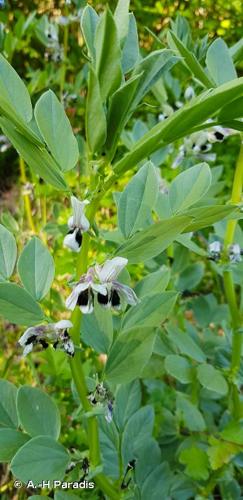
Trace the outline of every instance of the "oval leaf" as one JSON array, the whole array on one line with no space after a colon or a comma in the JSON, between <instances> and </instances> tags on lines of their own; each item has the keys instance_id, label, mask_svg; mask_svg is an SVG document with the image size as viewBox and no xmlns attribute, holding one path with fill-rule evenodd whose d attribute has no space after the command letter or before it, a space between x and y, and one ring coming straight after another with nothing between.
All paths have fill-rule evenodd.
<instances>
[{"instance_id":1,"label":"oval leaf","mask_svg":"<svg viewBox=\"0 0 243 500\"><path fill-rule=\"evenodd\" d=\"M14 268L17 256L17 248L14 236L4 226L0 224L0 278L7 279L12 275Z\"/></svg>"},{"instance_id":2,"label":"oval leaf","mask_svg":"<svg viewBox=\"0 0 243 500\"><path fill-rule=\"evenodd\" d=\"M34 300L30 294L25 290L19 286L13 283L0 283L0 314L6 319L10 322L16 324L30 326L39 323L45 319L44 315L40 307Z\"/></svg>"},{"instance_id":3,"label":"oval leaf","mask_svg":"<svg viewBox=\"0 0 243 500\"><path fill-rule=\"evenodd\" d=\"M156 333L154 329L149 327L141 327L137 328L135 327L120 333L114 343L110 351L106 367L106 377L113 383L127 383L139 377L145 365L148 361L151 355Z\"/></svg>"},{"instance_id":4,"label":"oval leaf","mask_svg":"<svg viewBox=\"0 0 243 500\"><path fill-rule=\"evenodd\" d=\"M156 200L158 192L158 182L155 168L151 162L149 162L139 169L139 170L129 183L121 195L119 200L118 211L118 217L119 227L123 234L127 238L136 231L146 226L151 217L151 212Z\"/></svg>"},{"instance_id":5,"label":"oval leaf","mask_svg":"<svg viewBox=\"0 0 243 500\"><path fill-rule=\"evenodd\" d=\"M173 213L180 212L188 208L196 203L205 195L209 188L211 184L212 178L211 172L209 167L206 163L202 163L190 168L180 174L175 178L171 184L169 192L169 196L170 206Z\"/></svg>"},{"instance_id":6,"label":"oval leaf","mask_svg":"<svg viewBox=\"0 0 243 500\"><path fill-rule=\"evenodd\" d=\"M48 250L37 237L33 237L24 248L19 258L18 265L18 271L22 282L27 291L32 295L35 300L39 301L47 294L53 281L55 272L54 261Z\"/></svg>"},{"instance_id":7,"label":"oval leaf","mask_svg":"<svg viewBox=\"0 0 243 500\"><path fill-rule=\"evenodd\" d=\"M200 365L197 369L197 375L198 379L203 387L209 390L213 391L222 395L222 396L226 395L228 391L228 387L227 383L222 374L211 365L205 363L205 364Z\"/></svg>"},{"instance_id":8,"label":"oval leaf","mask_svg":"<svg viewBox=\"0 0 243 500\"><path fill-rule=\"evenodd\" d=\"M54 439L58 439L60 431L60 415L57 406L47 394L37 388L27 386L23 386L18 390L17 399L17 409L20 423L27 433L33 437L39 435L45 435L53 437Z\"/></svg>"},{"instance_id":9,"label":"oval leaf","mask_svg":"<svg viewBox=\"0 0 243 500\"><path fill-rule=\"evenodd\" d=\"M28 435L14 429L0 429L0 462L10 462L18 450L20 448L30 439Z\"/></svg>"},{"instance_id":10,"label":"oval leaf","mask_svg":"<svg viewBox=\"0 0 243 500\"><path fill-rule=\"evenodd\" d=\"M35 108L35 118L39 129L51 153L64 172L75 167L79 157L78 143L73 133L71 125L61 104L52 90L49 90L43 94L37 102Z\"/></svg>"},{"instance_id":11,"label":"oval leaf","mask_svg":"<svg viewBox=\"0 0 243 500\"><path fill-rule=\"evenodd\" d=\"M17 389L15 385L6 380L0 380L0 396L1 394L0 403L0 427L4 426L5 427L18 428L18 420L16 404L17 393Z\"/></svg>"},{"instance_id":12,"label":"oval leaf","mask_svg":"<svg viewBox=\"0 0 243 500\"><path fill-rule=\"evenodd\" d=\"M24 83L17 73L14 69L4 57L0 53L0 107L7 115L11 117L11 115L15 116L17 114L23 121L28 122L32 119L32 107L30 97L27 89Z\"/></svg>"},{"instance_id":13,"label":"oval leaf","mask_svg":"<svg viewBox=\"0 0 243 500\"><path fill-rule=\"evenodd\" d=\"M34 484L39 484L45 477L45 480L62 480L65 474L66 469L70 460L69 456L65 448L50 437L42 436L38 436L29 441L18 450L11 463L11 470L14 476L26 483L31 479Z\"/></svg>"}]
</instances>

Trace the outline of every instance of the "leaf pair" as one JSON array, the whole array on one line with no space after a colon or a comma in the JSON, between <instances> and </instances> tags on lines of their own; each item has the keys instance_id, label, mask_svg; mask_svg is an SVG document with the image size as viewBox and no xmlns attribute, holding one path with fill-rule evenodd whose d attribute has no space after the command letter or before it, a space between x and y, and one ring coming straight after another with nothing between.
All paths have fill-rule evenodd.
<instances>
[{"instance_id":1,"label":"leaf pair","mask_svg":"<svg viewBox=\"0 0 243 500\"><path fill-rule=\"evenodd\" d=\"M36 301L40 301L48 292L54 278L55 271L53 258L47 249L38 238L34 237L28 243L19 257L18 266L18 271L25 289L14 283L7 283L6 280L10 278L14 270L17 254L17 249L14 237L4 226L0 225L0 274L1 278L0 287L0 311L1 315L12 323L20 324L28 326L39 323L45 319L44 313Z\"/></svg>"},{"instance_id":2,"label":"leaf pair","mask_svg":"<svg viewBox=\"0 0 243 500\"><path fill-rule=\"evenodd\" d=\"M71 126L62 106L52 91L48 91L42 95L36 105L34 114L36 122L34 120L31 102L29 94L23 82L15 71L1 54L0 59L0 112L2 115L0 119L0 125L4 133L10 140L17 151L34 171L38 175L47 182L59 189L64 190L68 189L63 176L62 171L69 170L74 167L78 160L79 155L77 142L72 131Z\"/></svg>"}]
</instances>

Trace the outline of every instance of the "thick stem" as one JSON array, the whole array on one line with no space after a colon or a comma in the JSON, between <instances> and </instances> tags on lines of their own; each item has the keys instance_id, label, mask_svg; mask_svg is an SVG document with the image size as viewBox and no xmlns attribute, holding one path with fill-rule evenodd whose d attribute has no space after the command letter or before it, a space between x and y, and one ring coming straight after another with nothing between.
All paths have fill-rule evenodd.
<instances>
[{"instance_id":1,"label":"thick stem","mask_svg":"<svg viewBox=\"0 0 243 500\"><path fill-rule=\"evenodd\" d=\"M32 216L31 205L29 196L26 192L26 194L23 194L25 210L28 223L30 230L34 233L36 232L35 227ZM27 179L26 175L25 166L24 160L20 157L19 158L20 176L21 182L23 186L27 183Z\"/></svg>"},{"instance_id":2,"label":"thick stem","mask_svg":"<svg viewBox=\"0 0 243 500\"><path fill-rule=\"evenodd\" d=\"M232 346L231 369L231 374L233 381L231 389L232 401L233 406L232 413L235 418L240 418L241 414L241 408L238 390L235 384L234 380L237 376L240 368L242 344L242 334L240 333L241 321L241 315L237 301L236 291L234 284L232 271L226 270L223 275L225 292L231 315L232 331ZM232 190L231 203L237 204L241 202L243 179L243 141L241 141L241 145L240 152L236 166ZM224 245L226 253L229 246L233 243L237 220L230 220L227 224Z\"/></svg>"},{"instance_id":3,"label":"thick stem","mask_svg":"<svg viewBox=\"0 0 243 500\"><path fill-rule=\"evenodd\" d=\"M82 363L81 353L77 351L72 359L71 358L70 364L72 375L79 397L85 412L91 411L92 407L87 397L88 393ZM90 454L90 458L91 464L95 467L100 464L100 457L99 438L97 418L95 416L87 418L87 430ZM88 256L90 237L88 233L84 233L83 238L82 247L77 260L76 275L77 281L83 273L86 272L88 264ZM105 476L98 474L95 478L96 483L109 498L116 500L120 498L119 494ZM75 344L80 346L80 337L81 321L82 315L80 309L76 308L73 313L71 318L74 325L70 333ZM94 218L97 206L97 202L93 202L89 207L87 214L90 222L92 223Z\"/></svg>"}]
</instances>

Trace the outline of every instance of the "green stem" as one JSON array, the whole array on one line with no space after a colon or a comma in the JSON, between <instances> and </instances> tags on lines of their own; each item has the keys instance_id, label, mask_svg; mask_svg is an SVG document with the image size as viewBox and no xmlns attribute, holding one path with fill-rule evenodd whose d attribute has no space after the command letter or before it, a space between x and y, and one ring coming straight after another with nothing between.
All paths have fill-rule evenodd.
<instances>
[{"instance_id":1,"label":"green stem","mask_svg":"<svg viewBox=\"0 0 243 500\"><path fill-rule=\"evenodd\" d=\"M87 397L88 393L82 363L81 352L76 352L74 357L70 361L70 365L73 379L81 402L85 412L91 411L92 407ZM92 466L97 467L100 463L100 456L99 437L97 420L95 416L87 418L87 430L90 454L90 459ZM88 262L88 256L90 237L86 232L83 236L82 247L77 260L76 275L77 280L87 270ZM98 474L95 479L96 484L100 487L103 492L107 494L110 499L118 500L120 496L113 486L104 475ZM82 315L80 309L76 308L73 313L71 318L74 325L70 333L75 344L80 346L80 337L81 321ZM98 200L96 200L89 206L89 210L87 210L87 215L91 224L93 222L97 207Z\"/></svg>"},{"instance_id":2,"label":"green stem","mask_svg":"<svg viewBox=\"0 0 243 500\"><path fill-rule=\"evenodd\" d=\"M232 411L234 418L240 418L241 414L241 407L238 389L234 381L238 374L240 368L242 344L242 334L240 333L241 323L241 315L237 301L236 292L233 279L232 271L227 270L223 274L225 292L230 311L232 327L232 346L231 369L232 384L231 391L233 407ZM232 190L231 203L235 204L240 203L242 194L243 176L243 142L241 139L241 146L239 155L236 166ZM225 254L229 246L233 243L237 220L230 220L227 224L224 244Z\"/></svg>"},{"instance_id":3,"label":"green stem","mask_svg":"<svg viewBox=\"0 0 243 500\"><path fill-rule=\"evenodd\" d=\"M30 230L34 233L36 232L34 222L32 216L31 206L30 199L28 194L24 194L23 196L25 209L27 219ZM27 183L27 179L26 175L25 166L24 160L20 157L19 157L20 177L20 179L23 186Z\"/></svg>"}]
</instances>

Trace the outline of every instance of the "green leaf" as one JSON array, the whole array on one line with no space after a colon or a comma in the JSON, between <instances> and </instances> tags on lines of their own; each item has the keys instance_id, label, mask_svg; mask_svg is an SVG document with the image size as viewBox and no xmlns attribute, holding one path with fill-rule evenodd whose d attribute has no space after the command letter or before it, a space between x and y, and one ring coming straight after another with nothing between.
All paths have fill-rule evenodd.
<instances>
[{"instance_id":1,"label":"green leaf","mask_svg":"<svg viewBox=\"0 0 243 500\"><path fill-rule=\"evenodd\" d=\"M54 261L49 251L39 238L33 237L24 248L18 260L18 272L25 289L32 295L35 300L40 301L48 292L54 279L55 271Z\"/></svg>"},{"instance_id":2,"label":"green leaf","mask_svg":"<svg viewBox=\"0 0 243 500\"><path fill-rule=\"evenodd\" d=\"M66 171L74 168L77 163L79 156L78 143L73 133L71 125L61 104L52 90L48 90L40 97L36 104L34 114L35 112L35 118L39 129L52 155L60 166L62 171Z\"/></svg>"},{"instance_id":3,"label":"green leaf","mask_svg":"<svg viewBox=\"0 0 243 500\"><path fill-rule=\"evenodd\" d=\"M106 142L105 147L108 152L108 156L112 159L114 155L117 144L122 131L126 124L131 114L131 106L136 93L137 88L139 83L143 77L142 72L141 74L131 78L116 91L111 97L109 107L107 121L107 138Z\"/></svg>"},{"instance_id":4,"label":"green leaf","mask_svg":"<svg viewBox=\"0 0 243 500\"><path fill-rule=\"evenodd\" d=\"M188 169L177 176L172 182L169 191L169 196L170 206L173 213L181 212L187 209L191 206L198 202L207 192L210 187L212 179L211 171L209 167L206 163L201 163Z\"/></svg>"},{"instance_id":5,"label":"green leaf","mask_svg":"<svg viewBox=\"0 0 243 500\"><path fill-rule=\"evenodd\" d=\"M130 72L134 67L138 60L139 56L139 43L137 29L136 20L134 14L130 12L129 17L129 22L128 33L124 45L122 52L122 69L124 74Z\"/></svg>"},{"instance_id":6,"label":"green leaf","mask_svg":"<svg viewBox=\"0 0 243 500\"><path fill-rule=\"evenodd\" d=\"M138 297L140 298L144 297L148 295L152 295L157 292L163 292L166 288L169 282L170 278L170 269L164 265L157 271L149 274L144 278L140 281L138 283L135 288L135 291Z\"/></svg>"},{"instance_id":7,"label":"green leaf","mask_svg":"<svg viewBox=\"0 0 243 500\"><path fill-rule=\"evenodd\" d=\"M18 418L16 405L17 389L13 384L6 380L0 379L0 392L1 396L0 403L0 426L15 428L19 427L18 426Z\"/></svg>"},{"instance_id":8,"label":"green leaf","mask_svg":"<svg viewBox=\"0 0 243 500\"><path fill-rule=\"evenodd\" d=\"M15 234L19 232L19 225L15 218L12 215L8 210L1 212L1 221L4 226L12 233L16 233Z\"/></svg>"},{"instance_id":9,"label":"green leaf","mask_svg":"<svg viewBox=\"0 0 243 500\"><path fill-rule=\"evenodd\" d=\"M34 300L30 294L25 290L16 284L12 283L0 283L0 314L6 319L10 322L16 324L30 326L39 323L45 319L44 315L40 307Z\"/></svg>"},{"instance_id":10,"label":"green leaf","mask_svg":"<svg viewBox=\"0 0 243 500\"><path fill-rule=\"evenodd\" d=\"M120 175L136 165L143 159L148 157L153 152L181 137L188 135L188 131L194 127L203 126L204 122L222 108L226 102L229 103L242 96L243 88L243 78L226 83L215 89L204 92L175 112L165 120L159 123L143 135L143 137L135 143L132 149L120 160L114 166L114 171L116 175Z\"/></svg>"},{"instance_id":11,"label":"green leaf","mask_svg":"<svg viewBox=\"0 0 243 500\"><path fill-rule=\"evenodd\" d=\"M185 64L190 71L204 86L211 89L214 85L213 81L208 77L204 69L199 62L193 52L189 51L186 46L182 42L176 35L172 30L168 34L168 42L171 47L175 46L179 53L182 57Z\"/></svg>"},{"instance_id":12,"label":"green leaf","mask_svg":"<svg viewBox=\"0 0 243 500\"><path fill-rule=\"evenodd\" d=\"M39 484L45 477L45 480L62 480L65 474L65 472L70 460L69 455L63 446L50 437L42 436L38 436L29 441L18 450L11 463L11 470L13 475L25 483L27 483L30 477L34 484Z\"/></svg>"},{"instance_id":13,"label":"green leaf","mask_svg":"<svg viewBox=\"0 0 243 500\"><path fill-rule=\"evenodd\" d=\"M219 85L237 78L237 74L234 66L233 61L228 48L225 42L221 38L217 38L219 39L214 40L208 49L206 57L206 63L208 70L216 84Z\"/></svg>"},{"instance_id":14,"label":"green leaf","mask_svg":"<svg viewBox=\"0 0 243 500\"><path fill-rule=\"evenodd\" d=\"M127 383L139 377L144 367L151 356L156 333L154 329L150 327L142 327L138 328L134 327L119 334L111 348L108 358L105 371L107 379L113 383L119 384L120 383Z\"/></svg>"},{"instance_id":15,"label":"green leaf","mask_svg":"<svg viewBox=\"0 0 243 500\"><path fill-rule=\"evenodd\" d=\"M205 362L206 358L205 354L192 338L190 337L189 333L183 331L173 326L173 328L170 324L167 328L168 333L170 338L179 350L181 354L187 355L194 360L200 363Z\"/></svg>"},{"instance_id":16,"label":"green leaf","mask_svg":"<svg viewBox=\"0 0 243 500\"><path fill-rule=\"evenodd\" d=\"M158 182L155 168L151 162L147 162L144 166L140 168L134 177L130 181L121 195L119 199L118 210L118 219L119 227L126 239L127 238L137 231L145 226L147 222L151 217L151 212L156 200L158 192Z\"/></svg>"},{"instance_id":17,"label":"green leaf","mask_svg":"<svg viewBox=\"0 0 243 500\"><path fill-rule=\"evenodd\" d=\"M207 206L204 206L196 208L191 208L186 211L184 215L195 218L184 230L184 232L192 232L196 231L205 227L211 226L215 223L236 212L237 207L233 205L211 205Z\"/></svg>"},{"instance_id":18,"label":"green leaf","mask_svg":"<svg viewBox=\"0 0 243 500\"><path fill-rule=\"evenodd\" d=\"M195 405L189 401L189 400L185 395L181 393L177 393L177 410L181 415L185 425L187 426L189 430L193 431L198 432L204 431L206 427L204 419L201 413Z\"/></svg>"},{"instance_id":19,"label":"green leaf","mask_svg":"<svg viewBox=\"0 0 243 500\"><path fill-rule=\"evenodd\" d=\"M218 120L222 122L229 122L227 121L232 120L235 118L241 118L243 115L243 97L241 97L228 104L226 104L221 110L218 116Z\"/></svg>"},{"instance_id":20,"label":"green leaf","mask_svg":"<svg viewBox=\"0 0 243 500\"><path fill-rule=\"evenodd\" d=\"M191 220L190 218L183 216L178 216L158 222L154 224L134 235L124 244L117 249L116 255L127 257L130 263L136 263L140 261L145 261L154 257L163 252L189 224Z\"/></svg>"},{"instance_id":21,"label":"green leaf","mask_svg":"<svg viewBox=\"0 0 243 500\"><path fill-rule=\"evenodd\" d=\"M22 80L14 69L4 57L0 53L0 109L9 116L17 116L25 122L30 122L32 115L32 107L30 97L26 87Z\"/></svg>"},{"instance_id":22,"label":"green leaf","mask_svg":"<svg viewBox=\"0 0 243 500\"><path fill-rule=\"evenodd\" d=\"M136 482L140 489L146 482L147 478L149 478L153 472L161 462L161 451L159 446L155 439L147 435L147 439L142 441L140 446L136 450L136 454L137 462L139 463L139 467L136 468ZM154 498L160 498L159 494L158 496ZM151 498L148 495L147 498ZM154 492L154 486L153 489Z\"/></svg>"},{"instance_id":23,"label":"green leaf","mask_svg":"<svg viewBox=\"0 0 243 500\"><path fill-rule=\"evenodd\" d=\"M139 83L136 91L136 95L133 101L132 110L134 110L146 94L150 91L153 86L163 74L165 72L172 68L178 60L173 54L171 50L163 49L153 52L139 62L136 66L133 71L132 76L140 75L142 72L142 78Z\"/></svg>"},{"instance_id":24,"label":"green leaf","mask_svg":"<svg viewBox=\"0 0 243 500\"><path fill-rule=\"evenodd\" d=\"M79 497L79 496L69 492L68 490L68 492L64 490L56 490L54 494L54 500L76 500L81 497ZM42 498L41 496L40 500L43 500L43 496ZM46 500L46 498L44 499L45 500Z\"/></svg>"},{"instance_id":25,"label":"green leaf","mask_svg":"<svg viewBox=\"0 0 243 500\"><path fill-rule=\"evenodd\" d=\"M141 498L146 499L169 498L170 494L171 486L174 482L172 473L169 467L168 462L163 462L158 465L153 469L144 482L142 486L141 493ZM151 496L151 492L153 492L153 497Z\"/></svg>"},{"instance_id":26,"label":"green leaf","mask_svg":"<svg viewBox=\"0 0 243 500\"><path fill-rule=\"evenodd\" d=\"M5 135L7 136L18 153L34 171L38 175L48 183L60 190L68 190L68 188L63 177L63 176L56 163L45 149L37 146L27 139L16 130L8 119L2 117L0 120L0 125Z\"/></svg>"},{"instance_id":27,"label":"green leaf","mask_svg":"<svg viewBox=\"0 0 243 500\"><path fill-rule=\"evenodd\" d=\"M197 367L197 375L198 379L203 387L211 391L213 391L223 396L227 394L228 390L228 386L226 381L222 374L211 365L205 363Z\"/></svg>"},{"instance_id":28,"label":"green leaf","mask_svg":"<svg viewBox=\"0 0 243 500\"><path fill-rule=\"evenodd\" d=\"M243 428L242 423L235 422L233 421L228 424L220 434L224 440L232 442L236 444L243 445Z\"/></svg>"},{"instance_id":29,"label":"green leaf","mask_svg":"<svg viewBox=\"0 0 243 500\"><path fill-rule=\"evenodd\" d=\"M119 461L118 457L119 441L119 434L115 424L112 420L109 424L105 419L103 414L99 421L99 434L100 444L102 459L103 473L109 477L115 480L119 478Z\"/></svg>"},{"instance_id":30,"label":"green leaf","mask_svg":"<svg viewBox=\"0 0 243 500\"><path fill-rule=\"evenodd\" d=\"M224 442L211 436L210 443L212 446L208 448L207 452L208 454L211 467L214 470L220 469L224 465L229 463L234 456L240 452L240 447L235 444L231 443Z\"/></svg>"},{"instance_id":31,"label":"green leaf","mask_svg":"<svg viewBox=\"0 0 243 500\"><path fill-rule=\"evenodd\" d=\"M0 224L0 278L7 279L12 275L14 268L17 256L17 248L16 244L15 239L11 232L7 230L4 226Z\"/></svg>"},{"instance_id":32,"label":"green leaf","mask_svg":"<svg viewBox=\"0 0 243 500\"><path fill-rule=\"evenodd\" d=\"M128 32L129 20L129 10L130 0L118 0L118 2L115 10L114 17L116 23L118 34L118 36L120 40L121 45L122 45L126 37Z\"/></svg>"},{"instance_id":33,"label":"green leaf","mask_svg":"<svg viewBox=\"0 0 243 500\"><path fill-rule=\"evenodd\" d=\"M36 388L35 388L26 385L19 388L17 396L17 410L19 418L19 421L24 430L33 437L40 435L52 436L54 439L58 439L60 432L60 415L57 406L48 394Z\"/></svg>"},{"instance_id":34,"label":"green leaf","mask_svg":"<svg viewBox=\"0 0 243 500\"><path fill-rule=\"evenodd\" d=\"M205 268L203 263L196 263L188 266L180 273L178 281L175 288L181 291L187 290L191 290L198 286L202 279L204 275L204 272Z\"/></svg>"},{"instance_id":35,"label":"green leaf","mask_svg":"<svg viewBox=\"0 0 243 500\"><path fill-rule=\"evenodd\" d=\"M81 337L84 342L100 353L108 353L113 337L113 331L112 316L111 311L105 309L97 304L96 303L95 308L93 313L88 315L83 315L82 322L81 333Z\"/></svg>"},{"instance_id":36,"label":"green leaf","mask_svg":"<svg viewBox=\"0 0 243 500\"><path fill-rule=\"evenodd\" d=\"M0 429L0 462L10 462L20 447L24 445L30 438L28 435L14 429L5 428L7 429Z\"/></svg>"},{"instance_id":37,"label":"green leaf","mask_svg":"<svg viewBox=\"0 0 243 500\"><path fill-rule=\"evenodd\" d=\"M171 376L175 378L179 381L184 384L187 384L192 382L193 375L192 368L190 364L186 359L181 356L177 355L168 355L165 359L165 369Z\"/></svg>"},{"instance_id":38,"label":"green leaf","mask_svg":"<svg viewBox=\"0 0 243 500\"><path fill-rule=\"evenodd\" d=\"M102 102L99 83L97 76L91 65L89 71L89 77L88 92L86 108L86 133L88 145L91 152L97 152L104 145L106 138L107 131L106 116Z\"/></svg>"},{"instance_id":39,"label":"green leaf","mask_svg":"<svg viewBox=\"0 0 243 500\"><path fill-rule=\"evenodd\" d=\"M121 59L121 53L117 30L114 19L108 7L102 15L98 24L95 37L96 63L96 70L100 85L100 89L103 102L119 87L122 80Z\"/></svg>"},{"instance_id":40,"label":"green leaf","mask_svg":"<svg viewBox=\"0 0 243 500\"><path fill-rule=\"evenodd\" d=\"M141 402L141 396L142 398L140 383L137 379L129 384L124 384L120 385L115 398L116 402L114 410L114 419L120 431L122 431L125 425L132 415L139 409Z\"/></svg>"},{"instance_id":41,"label":"green leaf","mask_svg":"<svg viewBox=\"0 0 243 500\"><path fill-rule=\"evenodd\" d=\"M88 51L88 56L94 60L95 60L95 51L94 44L95 34L98 22L99 22L99 17L95 10L89 5L87 5L84 9L82 13L81 20L81 28L82 32Z\"/></svg>"},{"instance_id":42,"label":"green leaf","mask_svg":"<svg viewBox=\"0 0 243 500\"><path fill-rule=\"evenodd\" d=\"M185 473L189 475L192 479L197 480L201 480L206 481L209 476L209 461L206 452L200 448L194 446L190 447L182 450L180 454L179 459L180 463L186 465Z\"/></svg>"},{"instance_id":43,"label":"green leaf","mask_svg":"<svg viewBox=\"0 0 243 500\"><path fill-rule=\"evenodd\" d=\"M202 256L207 256L207 252L202 248L195 243L188 234L182 234L184 235L180 235L176 240L176 242L180 243L181 245L195 253Z\"/></svg>"},{"instance_id":44,"label":"green leaf","mask_svg":"<svg viewBox=\"0 0 243 500\"><path fill-rule=\"evenodd\" d=\"M146 296L142 299L140 303L130 309L125 315L122 322L122 328L125 329L137 326L149 326L153 327L158 326L169 316L174 306L178 296L177 292L169 291L165 292Z\"/></svg>"},{"instance_id":45,"label":"green leaf","mask_svg":"<svg viewBox=\"0 0 243 500\"><path fill-rule=\"evenodd\" d=\"M144 406L131 416L126 425L123 433L121 449L124 464L128 464L136 455L136 450L150 438L152 434L154 422L154 412L152 406Z\"/></svg>"}]
</instances>

